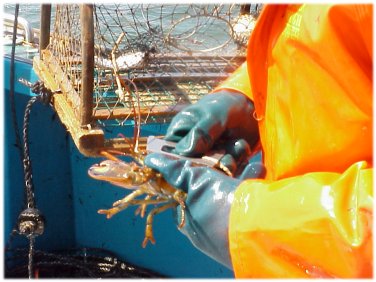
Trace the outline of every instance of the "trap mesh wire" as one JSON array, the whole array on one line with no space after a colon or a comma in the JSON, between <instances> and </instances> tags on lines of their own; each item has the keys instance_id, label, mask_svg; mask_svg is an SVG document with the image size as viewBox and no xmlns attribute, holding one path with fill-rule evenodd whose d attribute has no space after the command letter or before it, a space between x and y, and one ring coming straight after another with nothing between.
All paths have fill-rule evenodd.
<instances>
[{"instance_id":1,"label":"trap mesh wire","mask_svg":"<svg viewBox=\"0 0 376 282\"><path fill-rule=\"evenodd\" d=\"M134 109L141 114L141 123L168 121L174 114L185 106L195 102L214 88L241 64L245 59L246 43L260 9L261 5L219 4L204 5L192 4L179 5L143 4L95 4L94 9L94 52L95 56L93 102L93 119L102 126L112 126L125 125L133 119ZM69 98L77 112L79 108L79 97L82 86L80 5L57 5L54 27L48 49L69 81Z\"/></svg>"}]
</instances>

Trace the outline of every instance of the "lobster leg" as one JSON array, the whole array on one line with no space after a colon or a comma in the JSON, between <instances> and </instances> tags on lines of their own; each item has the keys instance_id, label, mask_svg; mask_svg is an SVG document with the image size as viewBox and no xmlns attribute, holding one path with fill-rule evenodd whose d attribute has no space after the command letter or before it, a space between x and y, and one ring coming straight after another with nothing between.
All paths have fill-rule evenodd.
<instances>
[{"instance_id":1,"label":"lobster leg","mask_svg":"<svg viewBox=\"0 0 376 282\"><path fill-rule=\"evenodd\" d=\"M152 210L150 212L147 217L146 224L145 237L142 244L142 247L145 248L149 240L152 244L155 244L155 240L153 234L152 226L153 220L155 215L164 211L170 208L175 207L179 204L175 202L172 202L165 205L155 208Z\"/></svg>"},{"instance_id":2,"label":"lobster leg","mask_svg":"<svg viewBox=\"0 0 376 282\"><path fill-rule=\"evenodd\" d=\"M122 205L129 202L130 201L143 194L145 194L145 192L143 190L139 189L134 191L122 199L119 200L114 202L113 205L113 207L121 206Z\"/></svg>"},{"instance_id":3,"label":"lobster leg","mask_svg":"<svg viewBox=\"0 0 376 282\"><path fill-rule=\"evenodd\" d=\"M117 201L113 203L113 208L105 210L106 209L102 209L98 210L98 213L101 214L105 214L107 217L107 219L111 218L114 215L123 210L129 206L133 204L132 202L136 197L141 195L145 193L144 192L143 190L136 190L134 191L122 199Z\"/></svg>"},{"instance_id":4,"label":"lobster leg","mask_svg":"<svg viewBox=\"0 0 376 282\"><path fill-rule=\"evenodd\" d=\"M138 205L145 206L153 204L160 204L165 203L169 201L169 199L147 199L149 200L143 199L134 199L120 204L110 209L105 210L105 209L98 210L98 213L107 215L107 218L111 218L112 216L129 207L130 206Z\"/></svg>"},{"instance_id":5,"label":"lobster leg","mask_svg":"<svg viewBox=\"0 0 376 282\"><path fill-rule=\"evenodd\" d=\"M185 223L185 210L186 208L185 201L187 194L184 192L180 190L176 190L173 195L173 198L180 206L181 207L180 222L178 226L179 229L183 227Z\"/></svg>"},{"instance_id":6,"label":"lobster leg","mask_svg":"<svg viewBox=\"0 0 376 282\"><path fill-rule=\"evenodd\" d=\"M135 213L137 216L139 213L142 219L145 215L146 210L147 206L147 203L140 205L137 209ZM145 201L147 202L153 197L150 195L148 195L145 197Z\"/></svg>"}]
</instances>

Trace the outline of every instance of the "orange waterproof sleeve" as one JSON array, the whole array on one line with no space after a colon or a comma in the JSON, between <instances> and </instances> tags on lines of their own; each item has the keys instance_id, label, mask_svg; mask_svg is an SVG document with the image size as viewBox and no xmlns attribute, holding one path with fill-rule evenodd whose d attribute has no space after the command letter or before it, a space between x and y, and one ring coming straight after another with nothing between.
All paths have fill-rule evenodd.
<instances>
[{"instance_id":1,"label":"orange waterproof sleeve","mask_svg":"<svg viewBox=\"0 0 376 282\"><path fill-rule=\"evenodd\" d=\"M260 138L267 172L266 180L247 180L237 188L231 210L229 226L229 240L231 257L236 277L372 277L372 247L373 175L372 164L373 99L372 95L373 81L372 41L373 15L373 5L266 5L249 41L248 66L256 112L259 119Z\"/></svg>"},{"instance_id":2,"label":"orange waterproof sleeve","mask_svg":"<svg viewBox=\"0 0 376 282\"><path fill-rule=\"evenodd\" d=\"M247 63L245 62L235 71L212 92L216 92L223 89L228 89L243 93L244 94L251 100L253 100L253 97L251 89L247 67Z\"/></svg>"},{"instance_id":3,"label":"orange waterproof sleeve","mask_svg":"<svg viewBox=\"0 0 376 282\"><path fill-rule=\"evenodd\" d=\"M278 179L315 171L331 171L341 173L353 163L363 160L372 163L373 109L373 77L372 44L373 10L371 5L272 5L265 7L253 32L249 43L248 60L248 70L250 77L256 113L259 118L260 139L262 144L268 179Z\"/></svg>"},{"instance_id":4,"label":"orange waterproof sleeve","mask_svg":"<svg viewBox=\"0 0 376 282\"><path fill-rule=\"evenodd\" d=\"M360 162L353 165L344 174L319 172L277 181L249 180L242 183L236 191L235 199L230 214L229 236L231 257L236 277L280 278L337 277L347 278L356 277L372 277L372 196L372 170L367 168L366 162Z\"/></svg>"}]
</instances>

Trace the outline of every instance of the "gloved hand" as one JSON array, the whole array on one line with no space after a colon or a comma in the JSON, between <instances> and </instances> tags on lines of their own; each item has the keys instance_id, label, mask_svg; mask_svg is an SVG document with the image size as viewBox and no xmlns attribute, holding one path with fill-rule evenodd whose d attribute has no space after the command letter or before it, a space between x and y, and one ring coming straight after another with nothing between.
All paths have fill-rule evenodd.
<instances>
[{"instance_id":1,"label":"gloved hand","mask_svg":"<svg viewBox=\"0 0 376 282\"><path fill-rule=\"evenodd\" d=\"M266 173L266 169L262 161L262 152L263 151L259 150L249 159L248 163L243 169L239 175L237 175L237 178L241 180L250 179L254 179L256 178L261 179L265 178Z\"/></svg>"},{"instance_id":2,"label":"gloved hand","mask_svg":"<svg viewBox=\"0 0 376 282\"><path fill-rule=\"evenodd\" d=\"M240 184L240 180L228 176L214 169L203 167L193 166L191 162L186 160L175 160L167 156L156 153L147 156L145 160L146 165L161 173L167 182L172 186L187 192L185 224L180 231L189 238L193 245L206 254L231 269L232 267L229 251L228 240L228 226L229 214L235 188ZM180 217L180 207L177 208L177 216Z\"/></svg>"},{"instance_id":3,"label":"gloved hand","mask_svg":"<svg viewBox=\"0 0 376 282\"><path fill-rule=\"evenodd\" d=\"M229 147L229 144L235 144L240 140L245 140L251 147L255 144L259 138L257 121L253 118L254 107L252 102L244 95L240 93L223 90L216 93L210 94L205 96L196 103L185 108L174 117L166 133L165 140L178 142L174 151L174 153L186 156L200 156L212 148L212 147L218 139L225 141L225 146ZM234 150L239 151L239 148ZM247 149L240 149L244 151Z\"/></svg>"}]
</instances>

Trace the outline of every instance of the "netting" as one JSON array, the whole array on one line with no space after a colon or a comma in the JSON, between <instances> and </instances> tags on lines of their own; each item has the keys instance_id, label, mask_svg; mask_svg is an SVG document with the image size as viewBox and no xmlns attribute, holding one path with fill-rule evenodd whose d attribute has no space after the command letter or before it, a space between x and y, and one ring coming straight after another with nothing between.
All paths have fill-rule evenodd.
<instances>
[{"instance_id":1,"label":"netting","mask_svg":"<svg viewBox=\"0 0 376 282\"><path fill-rule=\"evenodd\" d=\"M148 269L143 268L120 259L113 253L104 249L86 248L78 248L76 249L69 249L57 251L51 251L47 252L38 250L35 252L33 278L136 278L140 279L151 278L166 278L164 275ZM5 269L4 273L5 278L28 278L28 250L24 249L11 249L7 251L5 259Z\"/></svg>"},{"instance_id":2,"label":"netting","mask_svg":"<svg viewBox=\"0 0 376 282\"><path fill-rule=\"evenodd\" d=\"M86 122L104 127L133 124L134 116L138 117L140 123L164 123L184 107L195 102L214 88L244 62L247 40L262 6L257 4L212 4L208 5L188 4L175 5L147 4L99 4L93 5L91 25L85 24L89 15L82 14L82 5L56 5L55 21L49 45L43 54L43 60L48 66L57 85L62 91L78 119L86 114ZM84 60L88 55L94 57L94 61L85 66ZM90 97L83 99L85 88L90 88ZM92 46L85 43L86 39L93 41Z\"/></svg>"}]
</instances>

